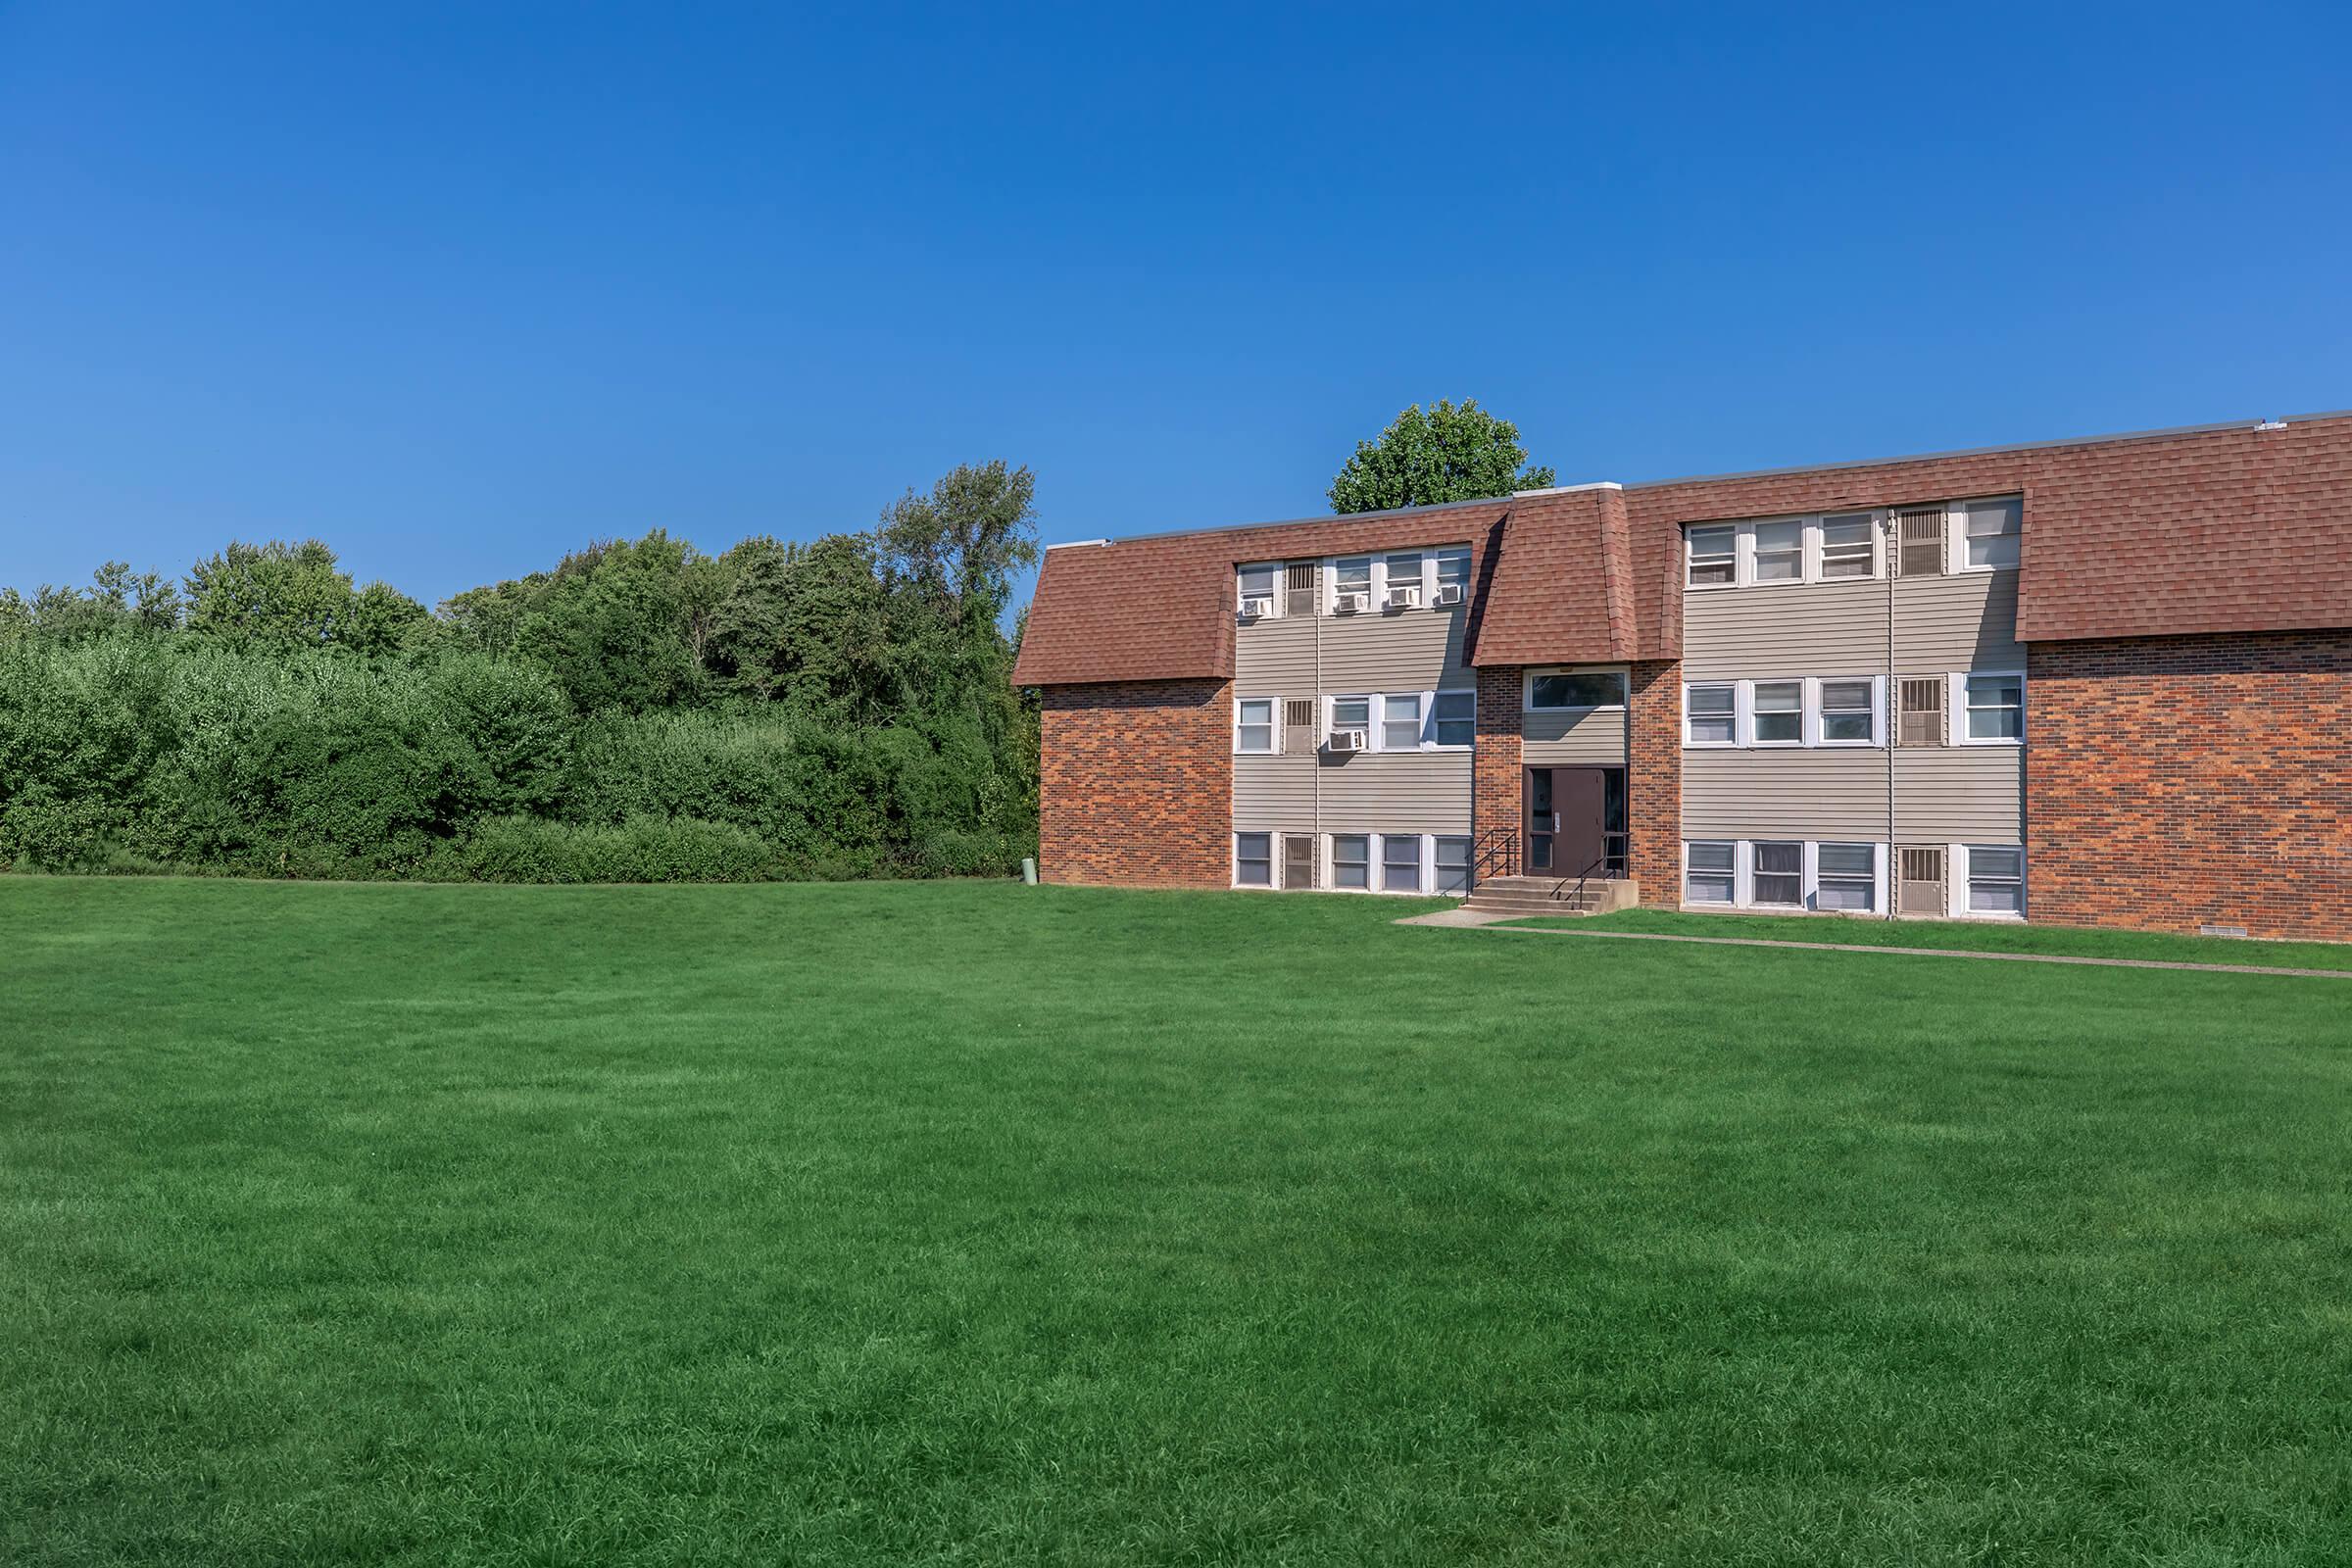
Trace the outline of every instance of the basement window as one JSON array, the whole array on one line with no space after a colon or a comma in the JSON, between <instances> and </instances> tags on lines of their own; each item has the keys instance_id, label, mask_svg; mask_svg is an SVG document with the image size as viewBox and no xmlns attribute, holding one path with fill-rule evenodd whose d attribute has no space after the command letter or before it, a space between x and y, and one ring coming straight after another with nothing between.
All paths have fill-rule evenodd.
<instances>
[{"instance_id":1,"label":"basement window","mask_svg":"<svg viewBox=\"0 0 2352 1568\"><path fill-rule=\"evenodd\" d=\"M1971 914L2020 916L2024 914L2024 851L2017 847L1967 846L1966 851L1968 881L1968 909Z\"/></svg>"},{"instance_id":2,"label":"basement window","mask_svg":"<svg viewBox=\"0 0 2352 1568\"><path fill-rule=\"evenodd\" d=\"M1443 895L1468 892L1472 839L1461 836L1438 836L1435 840L1434 868L1434 891Z\"/></svg>"},{"instance_id":3,"label":"basement window","mask_svg":"<svg viewBox=\"0 0 2352 1568\"><path fill-rule=\"evenodd\" d=\"M1801 842L1759 842L1752 845L1751 902L1758 906L1801 907L1803 903L1803 868L1804 847Z\"/></svg>"},{"instance_id":4,"label":"basement window","mask_svg":"<svg viewBox=\"0 0 2352 1568\"><path fill-rule=\"evenodd\" d=\"M1368 890L1369 839L1368 835L1333 835L1332 840L1333 884L1336 888Z\"/></svg>"},{"instance_id":5,"label":"basement window","mask_svg":"<svg viewBox=\"0 0 2352 1568\"><path fill-rule=\"evenodd\" d=\"M1685 899L1688 903L1733 905L1737 898L1737 845L1733 842L1692 842L1686 846L1686 876Z\"/></svg>"},{"instance_id":6,"label":"basement window","mask_svg":"<svg viewBox=\"0 0 2352 1568\"><path fill-rule=\"evenodd\" d=\"M1875 908L1876 881L1876 846L1871 844L1824 844L1816 846L1817 866L1815 907L1825 910L1868 911Z\"/></svg>"},{"instance_id":7,"label":"basement window","mask_svg":"<svg viewBox=\"0 0 2352 1568\"><path fill-rule=\"evenodd\" d=\"M1389 892L1419 892L1421 885L1421 841L1419 835L1382 835L1382 890Z\"/></svg>"},{"instance_id":8,"label":"basement window","mask_svg":"<svg viewBox=\"0 0 2352 1568\"><path fill-rule=\"evenodd\" d=\"M1272 887L1271 834L1263 832L1235 834L1235 881L1238 886Z\"/></svg>"}]
</instances>

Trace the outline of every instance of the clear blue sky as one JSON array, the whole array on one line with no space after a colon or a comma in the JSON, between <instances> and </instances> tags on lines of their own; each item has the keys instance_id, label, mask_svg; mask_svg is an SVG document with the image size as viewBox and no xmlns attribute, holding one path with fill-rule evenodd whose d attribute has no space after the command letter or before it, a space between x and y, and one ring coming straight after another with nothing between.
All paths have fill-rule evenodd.
<instances>
[{"instance_id":1,"label":"clear blue sky","mask_svg":"<svg viewBox=\"0 0 2352 1568\"><path fill-rule=\"evenodd\" d=\"M424 600L550 564L578 543L662 524L715 550L752 531L795 537L865 525L892 496L959 461L1001 456L1035 467L1047 540L1312 514L1350 445L1410 402L1472 396L1512 418L1564 481L1710 471L2352 406L2352 28L2340 5L1404 8L1098 7L989 16L980 8L103 4L0 2L0 583L78 580L109 556L176 572L231 537L324 536L363 578L381 576Z\"/></svg>"}]
</instances>

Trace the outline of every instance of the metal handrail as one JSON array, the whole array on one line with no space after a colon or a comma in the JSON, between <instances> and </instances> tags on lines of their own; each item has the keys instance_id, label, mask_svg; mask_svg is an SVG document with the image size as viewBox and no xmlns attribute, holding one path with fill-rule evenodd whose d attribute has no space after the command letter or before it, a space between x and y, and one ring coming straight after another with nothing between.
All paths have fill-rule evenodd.
<instances>
[{"instance_id":1,"label":"metal handrail","mask_svg":"<svg viewBox=\"0 0 2352 1568\"><path fill-rule=\"evenodd\" d=\"M1519 836L1516 827L1489 828L1474 841L1470 878L1475 882L1493 876L1513 876L1518 874L1519 853Z\"/></svg>"},{"instance_id":2,"label":"metal handrail","mask_svg":"<svg viewBox=\"0 0 2352 1568\"><path fill-rule=\"evenodd\" d=\"M1571 876L1561 878L1550 891L1548 898L1560 900L1571 881L1576 885L1565 896L1566 900L1581 906L1585 889L1595 871L1601 872L1605 881L1611 864L1624 858L1624 853L1616 848L1624 840L1626 850L1630 851L1630 835L1624 832L1612 832L1604 830L1601 835L1602 850L1579 871Z\"/></svg>"}]
</instances>

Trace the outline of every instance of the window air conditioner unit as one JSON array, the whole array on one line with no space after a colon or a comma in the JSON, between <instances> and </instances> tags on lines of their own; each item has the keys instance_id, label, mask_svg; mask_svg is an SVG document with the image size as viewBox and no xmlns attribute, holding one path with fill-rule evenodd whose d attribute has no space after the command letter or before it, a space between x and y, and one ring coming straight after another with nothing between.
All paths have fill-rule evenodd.
<instances>
[{"instance_id":1,"label":"window air conditioner unit","mask_svg":"<svg viewBox=\"0 0 2352 1568\"><path fill-rule=\"evenodd\" d=\"M1389 587L1387 595L1387 606L1391 609L1408 609L1418 607L1420 600L1420 587L1416 585Z\"/></svg>"},{"instance_id":2,"label":"window air conditioner unit","mask_svg":"<svg viewBox=\"0 0 2352 1568\"><path fill-rule=\"evenodd\" d=\"M1367 749L1367 735L1363 729L1336 729L1331 732L1326 748L1333 753L1361 753Z\"/></svg>"},{"instance_id":3,"label":"window air conditioner unit","mask_svg":"<svg viewBox=\"0 0 2352 1568\"><path fill-rule=\"evenodd\" d=\"M1273 611L1273 600L1267 596L1251 596L1243 598L1240 602L1240 614L1242 618L1252 619L1270 616Z\"/></svg>"},{"instance_id":4,"label":"window air conditioner unit","mask_svg":"<svg viewBox=\"0 0 2352 1568\"><path fill-rule=\"evenodd\" d=\"M1434 604L1441 607L1457 605L1461 603L1463 598L1462 584L1454 583L1446 583L1436 586Z\"/></svg>"},{"instance_id":5,"label":"window air conditioner unit","mask_svg":"<svg viewBox=\"0 0 2352 1568\"><path fill-rule=\"evenodd\" d=\"M1335 613L1357 613L1365 612L1369 607L1369 594L1362 592L1335 594Z\"/></svg>"}]
</instances>

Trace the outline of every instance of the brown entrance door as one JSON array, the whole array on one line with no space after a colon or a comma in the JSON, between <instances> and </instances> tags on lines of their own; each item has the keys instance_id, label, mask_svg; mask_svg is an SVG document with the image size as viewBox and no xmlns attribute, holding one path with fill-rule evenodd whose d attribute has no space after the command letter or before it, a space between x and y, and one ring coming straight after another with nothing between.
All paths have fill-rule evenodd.
<instances>
[{"instance_id":1,"label":"brown entrance door","mask_svg":"<svg viewBox=\"0 0 2352 1568\"><path fill-rule=\"evenodd\" d=\"M1529 874L1573 876L1599 869L1606 848L1606 769L1599 767L1539 767L1526 769L1527 863Z\"/></svg>"}]
</instances>

